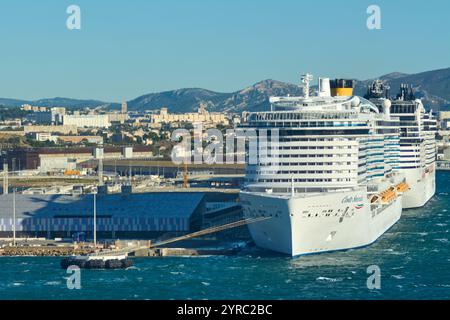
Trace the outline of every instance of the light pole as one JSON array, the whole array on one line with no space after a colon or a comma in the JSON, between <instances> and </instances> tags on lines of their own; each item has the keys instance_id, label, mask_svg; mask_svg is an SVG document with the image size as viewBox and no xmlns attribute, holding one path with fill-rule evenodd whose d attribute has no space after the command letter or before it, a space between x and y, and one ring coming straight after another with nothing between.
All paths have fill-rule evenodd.
<instances>
[{"instance_id":1,"label":"light pole","mask_svg":"<svg viewBox=\"0 0 450 320\"><path fill-rule=\"evenodd\" d=\"M13 245L15 248L16 244L16 188L14 188L13 191L13 226L12 224L13 230Z\"/></svg>"},{"instance_id":2,"label":"light pole","mask_svg":"<svg viewBox=\"0 0 450 320\"><path fill-rule=\"evenodd\" d=\"M94 209L94 215L93 220L94 218L93 227L94 231L93 233L94 247L96 248L97 243L96 226L96 194L95 191L93 195L94 197L94 203L93 201Z\"/></svg>"}]
</instances>

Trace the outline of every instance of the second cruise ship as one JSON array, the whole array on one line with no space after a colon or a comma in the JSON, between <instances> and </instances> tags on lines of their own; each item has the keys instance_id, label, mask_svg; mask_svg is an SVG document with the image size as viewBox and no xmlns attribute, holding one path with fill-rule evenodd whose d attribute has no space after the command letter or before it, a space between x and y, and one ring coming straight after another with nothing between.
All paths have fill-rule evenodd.
<instances>
[{"instance_id":1,"label":"second cruise ship","mask_svg":"<svg viewBox=\"0 0 450 320\"><path fill-rule=\"evenodd\" d=\"M394 99L390 100L389 93L389 86L384 83L380 80L375 80L369 87L365 98L369 99L381 109L387 102L390 106L389 111L392 117L397 117L399 120L400 136L400 159L398 167L396 169L404 174L411 190L403 196L403 208L407 209L412 208L422 207L434 196L436 189L436 146L435 137L437 129L437 119L433 116L432 111L426 112L421 100L416 98L411 87L409 87L405 84L401 84L400 91Z\"/></svg>"},{"instance_id":2,"label":"second cruise ship","mask_svg":"<svg viewBox=\"0 0 450 320\"><path fill-rule=\"evenodd\" d=\"M271 97L271 111L250 113L245 116L243 129L256 131L257 136L277 137L279 141L273 141L266 147L249 149L248 156L255 152L257 161L247 164L245 186L240 195L246 218L266 217L266 220L249 225L250 232L256 244L260 247L294 256L360 247L371 244L400 219L402 208L402 197L409 187L403 174L395 170L400 164L400 142L399 119L391 116L387 101L382 109L364 98L353 96L353 81L319 79L319 89L317 95L309 95L311 74L302 77L304 95L300 97Z\"/></svg>"}]
</instances>

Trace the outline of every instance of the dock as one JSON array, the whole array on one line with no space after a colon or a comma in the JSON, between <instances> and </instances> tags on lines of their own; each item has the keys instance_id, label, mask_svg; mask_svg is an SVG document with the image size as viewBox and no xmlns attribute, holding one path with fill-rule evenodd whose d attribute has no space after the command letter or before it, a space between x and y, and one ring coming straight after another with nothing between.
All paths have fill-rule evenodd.
<instances>
[{"instance_id":1,"label":"dock","mask_svg":"<svg viewBox=\"0 0 450 320\"><path fill-rule=\"evenodd\" d=\"M272 218L270 217L258 217L260 218L245 219L219 226L215 226L181 236L160 241L153 243L149 241L145 245L139 244L119 249L109 250L104 250L89 254L88 257L96 257L104 259L104 258L116 256L137 257L179 256L217 255L228 255L234 253L240 249L238 247L226 248L221 249L215 248L198 249L176 248L161 248L164 246L174 243L195 238L246 225L263 221Z\"/></svg>"},{"instance_id":2,"label":"dock","mask_svg":"<svg viewBox=\"0 0 450 320\"><path fill-rule=\"evenodd\" d=\"M17 256L52 257L60 257L76 255L87 255L95 252L95 248L76 248L73 246L64 246L60 247L50 246L37 246L33 247L19 246L8 246L0 249L0 256Z\"/></svg>"}]
</instances>

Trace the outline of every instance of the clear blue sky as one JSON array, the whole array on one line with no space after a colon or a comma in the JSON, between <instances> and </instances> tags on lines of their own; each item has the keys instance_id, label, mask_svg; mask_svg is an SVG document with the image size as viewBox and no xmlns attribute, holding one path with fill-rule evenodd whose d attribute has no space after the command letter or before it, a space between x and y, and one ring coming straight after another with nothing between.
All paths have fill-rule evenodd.
<instances>
[{"instance_id":1,"label":"clear blue sky","mask_svg":"<svg viewBox=\"0 0 450 320\"><path fill-rule=\"evenodd\" d=\"M321 0L118 0L2 0L0 4L0 97L32 99L60 96L64 97L101 99L107 101L129 100L142 94L185 87L200 87L225 92L237 90L267 78L290 82L298 82L299 74L308 71L320 76L367 78L395 71L411 73L450 67L450 0L413 1L401 0L349 0L335 1ZM66 9L71 3L81 6L82 30L72 32L66 28ZM380 5L382 12L382 30L369 31L366 27L366 9L371 4Z\"/></svg>"}]
</instances>

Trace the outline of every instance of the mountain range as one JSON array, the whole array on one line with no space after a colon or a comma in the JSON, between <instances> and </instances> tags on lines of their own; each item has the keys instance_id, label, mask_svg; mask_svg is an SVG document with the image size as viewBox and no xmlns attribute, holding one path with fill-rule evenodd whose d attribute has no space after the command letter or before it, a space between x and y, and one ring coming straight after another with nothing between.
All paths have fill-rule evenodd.
<instances>
[{"instance_id":1,"label":"mountain range","mask_svg":"<svg viewBox=\"0 0 450 320\"><path fill-rule=\"evenodd\" d=\"M69 108L76 108L95 107L104 106L109 107L113 106L118 107L120 104L104 102L96 100L92 100L74 99L68 98L56 97L54 98L50 98L35 100L12 99L8 98L0 98L0 106L17 107L25 104L29 104L34 106L55 107L59 107L63 106Z\"/></svg>"},{"instance_id":2,"label":"mountain range","mask_svg":"<svg viewBox=\"0 0 450 320\"><path fill-rule=\"evenodd\" d=\"M216 92L199 88L188 88L143 95L127 102L129 111L156 110L166 106L170 112L187 112L196 110L201 103L206 104L208 111L223 111L236 112L269 110L269 96L298 95L302 93L302 89L297 85L274 80L268 79L238 91L229 93ZM396 72L378 77L390 84L391 90L391 95L396 95L401 83L412 85L416 96L423 99L425 106L437 110L450 109L450 68L412 74ZM0 98L0 105L13 106L19 106L26 103L39 106L65 106L69 108L97 107L101 106L112 109L118 109L121 104L91 100L82 100L63 98L42 99L35 101L31 101ZM364 96L367 87L374 79L356 81L355 94Z\"/></svg>"},{"instance_id":3,"label":"mountain range","mask_svg":"<svg viewBox=\"0 0 450 320\"><path fill-rule=\"evenodd\" d=\"M436 70L414 74L407 74L395 72L380 77L380 79L388 83L391 89L391 95L395 95L397 94L402 83L412 85L415 94L417 98L421 98L425 106L437 110L450 109L450 68ZM355 94L362 95L366 92L367 87L373 79L363 81L358 81L355 90Z\"/></svg>"}]
</instances>

